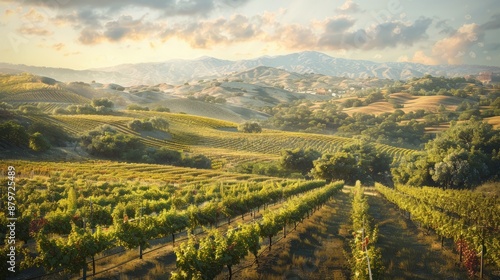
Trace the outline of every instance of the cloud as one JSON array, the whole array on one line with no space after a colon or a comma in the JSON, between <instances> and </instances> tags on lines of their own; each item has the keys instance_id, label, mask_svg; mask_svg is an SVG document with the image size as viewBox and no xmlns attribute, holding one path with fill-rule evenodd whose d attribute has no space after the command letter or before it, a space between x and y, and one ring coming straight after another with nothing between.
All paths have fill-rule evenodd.
<instances>
[{"instance_id":1,"label":"cloud","mask_svg":"<svg viewBox=\"0 0 500 280\"><path fill-rule=\"evenodd\" d=\"M426 55L424 51L420 50L418 51L416 51L411 59L408 58L408 56L403 56L398 59L399 62L411 62L424 64L429 65L434 65L439 64L439 61L438 60L427 55Z\"/></svg>"},{"instance_id":2,"label":"cloud","mask_svg":"<svg viewBox=\"0 0 500 280\"><path fill-rule=\"evenodd\" d=\"M102 41L102 35L98 32L91 28L84 28L80 33L80 35L78 39L79 42L85 45L92 45L98 43Z\"/></svg>"},{"instance_id":3,"label":"cloud","mask_svg":"<svg viewBox=\"0 0 500 280\"><path fill-rule=\"evenodd\" d=\"M355 13L361 11L361 10L358 4L357 4L351 0L346 0L343 5L337 8L336 9L337 12L346 13Z\"/></svg>"},{"instance_id":4,"label":"cloud","mask_svg":"<svg viewBox=\"0 0 500 280\"><path fill-rule=\"evenodd\" d=\"M432 48L432 57L439 60L440 62L452 64L458 64L462 62L463 57L468 50L476 43L484 38L484 33L479 25L475 23L462 25L454 34L448 37L442 39L436 42Z\"/></svg>"},{"instance_id":5,"label":"cloud","mask_svg":"<svg viewBox=\"0 0 500 280\"><path fill-rule=\"evenodd\" d=\"M102 26L101 22L107 20L112 20L109 16L103 13L100 13L96 11L88 9L84 9L77 11L73 11L72 13L63 15L58 15L52 20L56 25L60 25L69 24L73 25L75 29L80 29L88 27L95 28L99 28Z\"/></svg>"},{"instance_id":6,"label":"cloud","mask_svg":"<svg viewBox=\"0 0 500 280\"><path fill-rule=\"evenodd\" d=\"M35 27L22 27L18 29L18 32L24 35L28 35L45 36L52 35L53 33L47 29Z\"/></svg>"},{"instance_id":7,"label":"cloud","mask_svg":"<svg viewBox=\"0 0 500 280\"><path fill-rule=\"evenodd\" d=\"M324 27L324 31L319 37L318 42L318 46L324 49L330 50L353 49L361 49L365 50L380 49L402 45L410 46L423 39L427 38L426 32L432 21L430 18L419 18L413 23L406 23L399 21L386 22L376 25L371 26L365 29L352 30L353 22L338 25L339 22L331 21L327 22Z\"/></svg>"},{"instance_id":8,"label":"cloud","mask_svg":"<svg viewBox=\"0 0 500 280\"><path fill-rule=\"evenodd\" d=\"M500 29L500 14L496 14L491 17L491 20L485 23L480 26L481 30L491 30Z\"/></svg>"},{"instance_id":9,"label":"cloud","mask_svg":"<svg viewBox=\"0 0 500 280\"><path fill-rule=\"evenodd\" d=\"M439 33L442 34L450 35L456 32L456 29L451 26L448 24L448 20L439 20L441 21L436 21L435 26L438 29L440 29Z\"/></svg>"},{"instance_id":10,"label":"cloud","mask_svg":"<svg viewBox=\"0 0 500 280\"><path fill-rule=\"evenodd\" d=\"M433 20L426 18L421 18L412 23L397 21L386 22L363 29L355 29L355 19L345 15L336 16L322 21L312 21L309 25L287 24L282 24L272 12L257 16L249 17L242 15L234 15L229 18L222 18L210 20L200 20L186 24L175 24L164 29L161 35L162 40L166 41L175 37L187 42L192 48L204 48L209 49L217 45L230 44L234 42L259 41L265 43L274 44L283 49L301 50L308 49L333 50L358 49L366 50L392 48L402 45L411 46L415 43L427 38L426 32Z\"/></svg>"},{"instance_id":11,"label":"cloud","mask_svg":"<svg viewBox=\"0 0 500 280\"><path fill-rule=\"evenodd\" d=\"M325 22L324 25L325 33L340 33L344 32L350 28L355 24L355 20L349 17L343 16L339 16L330 19Z\"/></svg>"},{"instance_id":12,"label":"cloud","mask_svg":"<svg viewBox=\"0 0 500 280\"><path fill-rule=\"evenodd\" d=\"M75 9L79 10L84 9L97 9L118 10L129 7L147 8L159 11L167 16L184 15L205 15L217 8L231 7L234 8L244 5L250 0L144 0L140 1L132 0L87 0L83 1L67 0L57 1L35 0L0 0L0 2L7 2L9 3L16 2L22 5L37 7L42 7L53 10L62 10Z\"/></svg>"},{"instance_id":13,"label":"cloud","mask_svg":"<svg viewBox=\"0 0 500 280\"><path fill-rule=\"evenodd\" d=\"M161 38L165 41L173 37L176 37L188 42L191 47L196 48L210 48L215 45L222 44L229 44L233 42L238 42L254 40L259 38L262 33L262 25L267 19L257 16L252 18L237 14L232 16L228 19L220 18L212 20L198 21L187 24L177 24L165 29L162 33Z\"/></svg>"},{"instance_id":14,"label":"cloud","mask_svg":"<svg viewBox=\"0 0 500 280\"><path fill-rule=\"evenodd\" d=\"M112 42L117 42L127 40L137 41L151 36L156 33L157 33L158 27L151 23L144 20L144 18L134 20L131 16L125 15L127 16L121 16L116 20L105 23L103 30L99 30L88 27L84 28L80 33L79 41L83 44L88 45L96 44L98 43L107 41Z\"/></svg>"},{"instance_id":15,"label":"cloud","mask_svg":"<svg viewBox=\"0 0 500 280\"><path fill-rule=\"evenodd\" d=\"M59 51L63 49L64 47L65 49L65 44L63 43L58 43L53 45L52 44L52 48L56 50L57 51Z\"/></svg>"},{"instance_id":16,"label":"cloud","mask_svg":"<svg viewBox=\"0 0 500 280\"><path fill-rule=\"evenodd\" d=\"M37 23L44 22L46 19L45 15L42 15L44 14L38 12L36 9L32 8L30 8L29 11L22 16L23 19L33 23Z\"/></svg>"},{"instance_id":17,"label":"cloud","mask_svg":"<svg viewBox=\"0 0 500 280\"><path fill-rule=\"evenodd\" d=\"M286 26L281 26L276 29L274 34L266 37L266 41L275 43L280 46L289 49L308 49L315 45L317 38L310 28L298 25L284 25Z\"/></svg>"}]
</instances>

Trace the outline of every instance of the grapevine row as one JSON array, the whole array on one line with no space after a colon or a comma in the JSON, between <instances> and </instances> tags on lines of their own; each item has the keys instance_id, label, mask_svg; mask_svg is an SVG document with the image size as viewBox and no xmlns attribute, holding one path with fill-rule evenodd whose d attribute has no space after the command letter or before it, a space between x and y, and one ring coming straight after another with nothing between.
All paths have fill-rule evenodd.
<instances>
[{"instance_id":1,"label":"grapevine row","mask_svg":"<svg viewBox=\"0 0 500 280\"><path fill-rule=\"evenodd\" d=\"M331 196L339 191L343 187L343 182L336 182L315 191L309 193L303 196L299 199L295 198L288 201L278 210L265 212L262 221L258 224L249 224L241 226L235 229L231 228L223 235L216 231L211 231L206 237L196 240L194 236L190 236L187 242L182 243L175 251L177 258L177 270L172 273L172 279L213 279L220 274L225 266L228 268L230 280L232 277L232 266L237 264L250 253L254 255L257 261L257 255L260 248L259 237L270 237L269 247L271 250L271 237L276 235L282 228L286 236L286 225L289 223L296 223L300 221L311 212L326 202Z\"/></svg>"},{"instance_id":2,"label":"grapevine row","mask_svg":"<svg viewBox=\"0 0 500 280\"><path fill-rule=\"evenodd\" d=\"M375 247L378 237L378 228L376 227L372 229L368 212L369 206L362 187L359 181L358 181L353 189L352 207L351 214L352 223L354 232L353 231L354 238L351 242L351 261L350 259L352 279L379 279L382 272L381 252L380 249Z\"/></svg>"},{"instance_id":3,"label":"grapevine row","mask_svg":"<svg viewBox=\"0 0 500 280\"><path fill-rule=\"evenodd\" d=\"M403 210L408 212L413 220L417 221L424 227L434 230L439 236L452 239L457 243L465 241L477 252L481 252L483 243L487 249L485 256L486 260L500 268L500 239L498 233L485 234L485 229L479 226L469 226L466 220L449 215L428 204L422 202L416 198L376 183L376 189L389 201L395 204Z\"/></svg>"},{"instance_id":4,"label":"grapevine row","mask_svg":"<svg viewBox=\"0 0 500 280\"><path fill-rule=\"evenodd\" d=\"M433 187L420 187L398 186L396 190L416 198L427 204L457 215L471 224L483 225L496 231L500 230L500 201L498 197L494 196L485 196L484 194L467 190L444 190Z\"/></svg>"}]
</instances>

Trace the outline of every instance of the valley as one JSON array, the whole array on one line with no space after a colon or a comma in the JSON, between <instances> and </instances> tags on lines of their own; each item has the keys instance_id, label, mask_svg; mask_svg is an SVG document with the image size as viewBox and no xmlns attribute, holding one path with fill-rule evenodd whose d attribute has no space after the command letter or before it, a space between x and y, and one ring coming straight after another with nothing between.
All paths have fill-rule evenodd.
<instances>
[{"instance_id":1,"label":"valley","mask_svg":"<svg viewBox=\"0 0 500 280\"><path fill-rule=\"evenodd\" d=\"M208 78L200 77L176 84L140 84L131 86L99 82L63 82L52 78L30 74L1 74L0 79L1 152L2 185L15 175L18 261L19 272L7 279L111 279L344 279L366 279L371 272L378 279L461 279L483 275L483 279L496 279L500 268L498 166L500 91L498 84L484 84L471 77L437 77L426 75L405 80L335 77L322 74L293 72L265 66L258 66L249 70ZM0 219L3 229L10 217L2 212ZM440 205L440 197L448 198L450 205ZM1 191L2 204L7 201L8 193ZM482 245L489 249L481 255ZM366 258L372 260L369 271ZM483 257L482 271L478 257Z\"/></svg>"}]
</instances>

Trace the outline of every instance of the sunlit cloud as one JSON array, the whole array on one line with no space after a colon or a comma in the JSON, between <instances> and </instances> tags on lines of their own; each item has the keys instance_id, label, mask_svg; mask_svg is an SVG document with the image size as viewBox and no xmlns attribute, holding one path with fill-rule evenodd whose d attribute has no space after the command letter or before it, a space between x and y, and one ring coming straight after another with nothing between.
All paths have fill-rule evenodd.
<instances>
[{"instance_id":1,"label":"sunlit cloud","mask_svg":"<svg viewBox=\"0 0 500 280\"><path fill-rule=\"evenodd\" d=\"M59 43L52 45L52 48L57 51L59 51L63 49L64 47L65 49L65 44L63 43Z\"/></svg>"},{"instance_id":2,"label":"sunlit cloud","mask_svg":"<svg viewBox=\"0 0 500 280\"><path fill-rule=\"evenodd\" d=\"M479 25L474 23L470 24L465 24L460 27L453 35L444 38L436 42L432 48L432 56L440 61L440 62L452 64L457 64L462 63L463 57L472 46L477 43L477 41L483 39L484 35Z\"/></svg>"},{"instance_id":3,"label":"sunlit cloud","mask_svg":"<svg viewBox=\"0 0 500 280\"><path fill-rule=\"evenodd\" d=\"M53 32L49 30L44 28L34 27L22 27L18 29L19 34L27 35L46 36L52 35L53 33Z\"/></svg>"},{"instance_id":4,"label":"sunlit cloud","mask_svg":"<svg viewBox=\"0 0 500 280\"><path fill-rule=\"evenodd\" d=\"M213 46L221 44L228 44L234 42L241 42L254 40L258 40L262 33L262 24L269 21L258 16L251 18L238 14L232 16L228 19L222 18L211 20L192 22L188 24L179 24L166 28L161 35L164 42L165 41L173 37L179 38L187 42L192 48L210 48Z\"/></svg>"},{"instance_id":5,"label":"sunlit cloud","mask_svg":"<svg viewBox=\"0 0 500 280\"><path fill-rule=\"evenodd\" d=\"M346 13L355 13L361 11L361 9L358 4L351 0L346 0L343 4L336 9L337 12Z\"/></svg>"}]
</instances>

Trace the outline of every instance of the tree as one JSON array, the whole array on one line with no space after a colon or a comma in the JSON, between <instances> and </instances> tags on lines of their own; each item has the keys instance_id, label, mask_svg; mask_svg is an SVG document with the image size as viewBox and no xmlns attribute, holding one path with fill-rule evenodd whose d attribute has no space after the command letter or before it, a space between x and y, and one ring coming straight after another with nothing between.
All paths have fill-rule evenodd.
<instances>
[{"instance_id":1,"label":"tree","mask_svg":"<svg viewBox=\"0 0 500 280\"><path fill-rule=\"evenodd\" d=\"M240 131L246 133L258 133L262 132L262 128L258 123L254 122L246 122L238 126L238 131Z\"/></svg>"},{"instance_id":2,"label":"tree","mask_svg":"<svg viewBox=\"0 0 500 280\"><path fill-rule=\"evenodd\" d=\"M349 184L353 184L359 177L360 172L358 168L356 158L353 156L345 152L335 152L337 153L323 155L323 157L313 162L314 166L310 173L314 176L314 178L327 180L325 181L330 182L334 180L345 180Z\"/></svg>"},{"instance_id":3,"label":"tree","mask_svg":"<svg viewBox=\"0 0 500 280\"><path fill-rule=\"evenodd\" d=\"M13 121L8 121L0 124L0 141L10 145L14 145L20 147L28 147L29 143L29 136L24 127Z\"/></svg>"},{"instance_id":4,"label":"tree","mask_svg":"<svg viewBox=\"0 0 500 280\"><path fill-rule=\"evenodd\" d=\"M207 157L203 155L199 154L193 156L183 155L181 163L182 166L192 167L197 168L206 169L210 169L211 167L211 160Z\"/></svg>"},{"instance_id":5,"label":"tree","mask_svg":"<svg viewBox=\"0 0 500 280\"><path fill-rule=\"evenodd\" d=\"M132 104L127 106L127 110L142 111L149 111L149 108L147 107L143 107L139 105L135 104Z\"/></svg>"},{"instance_id":6,"label":"tree","mask_svg":"<svg viewBox=\"0 0 500 280\"><path fill-rule=\"evenodd\" d=\"M89 131L86 135L82 137L81 144L91 155L94 155L109 158L118 158L133 161L138 161L144 153L144 146L137 137L127 135L119 133L109 126L103 126L95 130Z\"/></svg>"},{"instance_id":7,"label":"tree","mask_svg":"<svg viewBox=\"0 0 500 280\"><path fill-rule=\"evenodd\" d=\"M489 172L485 163L486 157L483 153L476 151L467 152L466 150L463 149L459 150L449 150L447 156L442 161L435 163L433 171L431 170L432 179L437 183L444 188L462 189L469 189L481 183L483 178L487 176Z\"/></svg>"},{"instance_id":8,"label":"tree","mask_svg":"<svg viewBox=\"0 0 500 280\"><path fill-rule=\"evenodd\" d=\"M434 140L427 143L425 147L426 152L421 154L417 154L407 158L397 167L392 170L395 182L402 184L440 186L444 188L465 188L470 189L492 178L497 178L500 174L500 156L499 152L500 142L500 130L493 130L492 125L473 119L459 124L453 123L449 129L441 134Z\"/></svg>"},{"instance_id":9,"label":"tree","mask_svg":"<svg viewBox=\"0 0 500 280\"><path fill-rule=\"evenodd\" d=\"M280 161L280 165L284 168L293 171L297 171L305 175L313 168L313 161L321 157L321 153L315 150L309 148L305 149L306 150L298 148L293 150L282 150L281 155Z\"/></svg>"},{"instance_id":10,"label":"tree","mask_svg":"<svg viewBox=\"0 0 500 280\"><path fill-rule=\"evenodd\" d=\"M106 108L113 108L114 105L112 101L106 98L101 98L97 99L93 99L91 103L92 106L94 107L98 107L102 106Z\"/></svg>"},{"instance_id":11,"label":"tree","mask_svg":"<svg viewBox=\"0 0 500 280\"><path fill-rule=\"evenodd\" d=\"M419 153L413 153L402 158L399 164L395 167L390 170L392 174L394 183L402 185L421 186L431 186L435 184L431 177L428 170L432 168L432 164L428 162L427 154L423 152Z\"/></svg>"},{"instance_id":12,"label":"tree","mask_svg":"<svg viewBox=\"0 0 500 280\"><path fill-rule=\"evenodd\" d=\"M38 115L43 114L42 110L39 108L35 106L31 105L23 105L18 107L18 110L24 114L33 115Z\"/></svg>"},{"instance_id":13,"label":"tree","mask_svg":"<svg viewBox=\"0 0 500 280\"><path fill-rule=\"evenodd\" d=\"M153 111L162 112L170 112L170 109L166 107L162 106L159 106L155 108L154 107Z\"/></svg>"},{"instance_id":14,"label":"tree","mask_svg":"<svg viewBox=\"0 0 500 280\"><path fill-rule=\"evenodd\" d=\"M130 121L127 125L131 130L138 131L142 130L142 122L139 120L135 119L135 120Z\"/></svg>"},{"instance_id":15,"label":"tree","mask_svg":"<svg viewBox=\"0 0 500 280\"><path fill-rule=\"evenodd\" d=\"M27 132L30 134L38 133L42 133L43 135L50 144L56 146L65 146L66 142L73 140L64 130L61 126L53 124L47 124L39 121L35 121L28 127Z\"/></svg>"},{"instance_id":16,"label":"tree","mask_svg":"<svg viewBox=\"0 0 500 280\"><path fill-rule=\"evenodd\" d=\"M48 141L41 133L37 132L35 133L29 137L29 148L37 152L42 152L47 150L50 148L50 144Z\"/></svg>"},{"instance_id":17,"label":"tree","mask_svg":"<svg viewBox=\"0 0 500 280\"><path fill-rule=\"evenodd\" d=\"M169 127L169 123L166 119L159 117L155 117L157 116L150 118L148 121L152 123L153 128L160 130L168 131Z\"/></svg>"}]
</instances>

